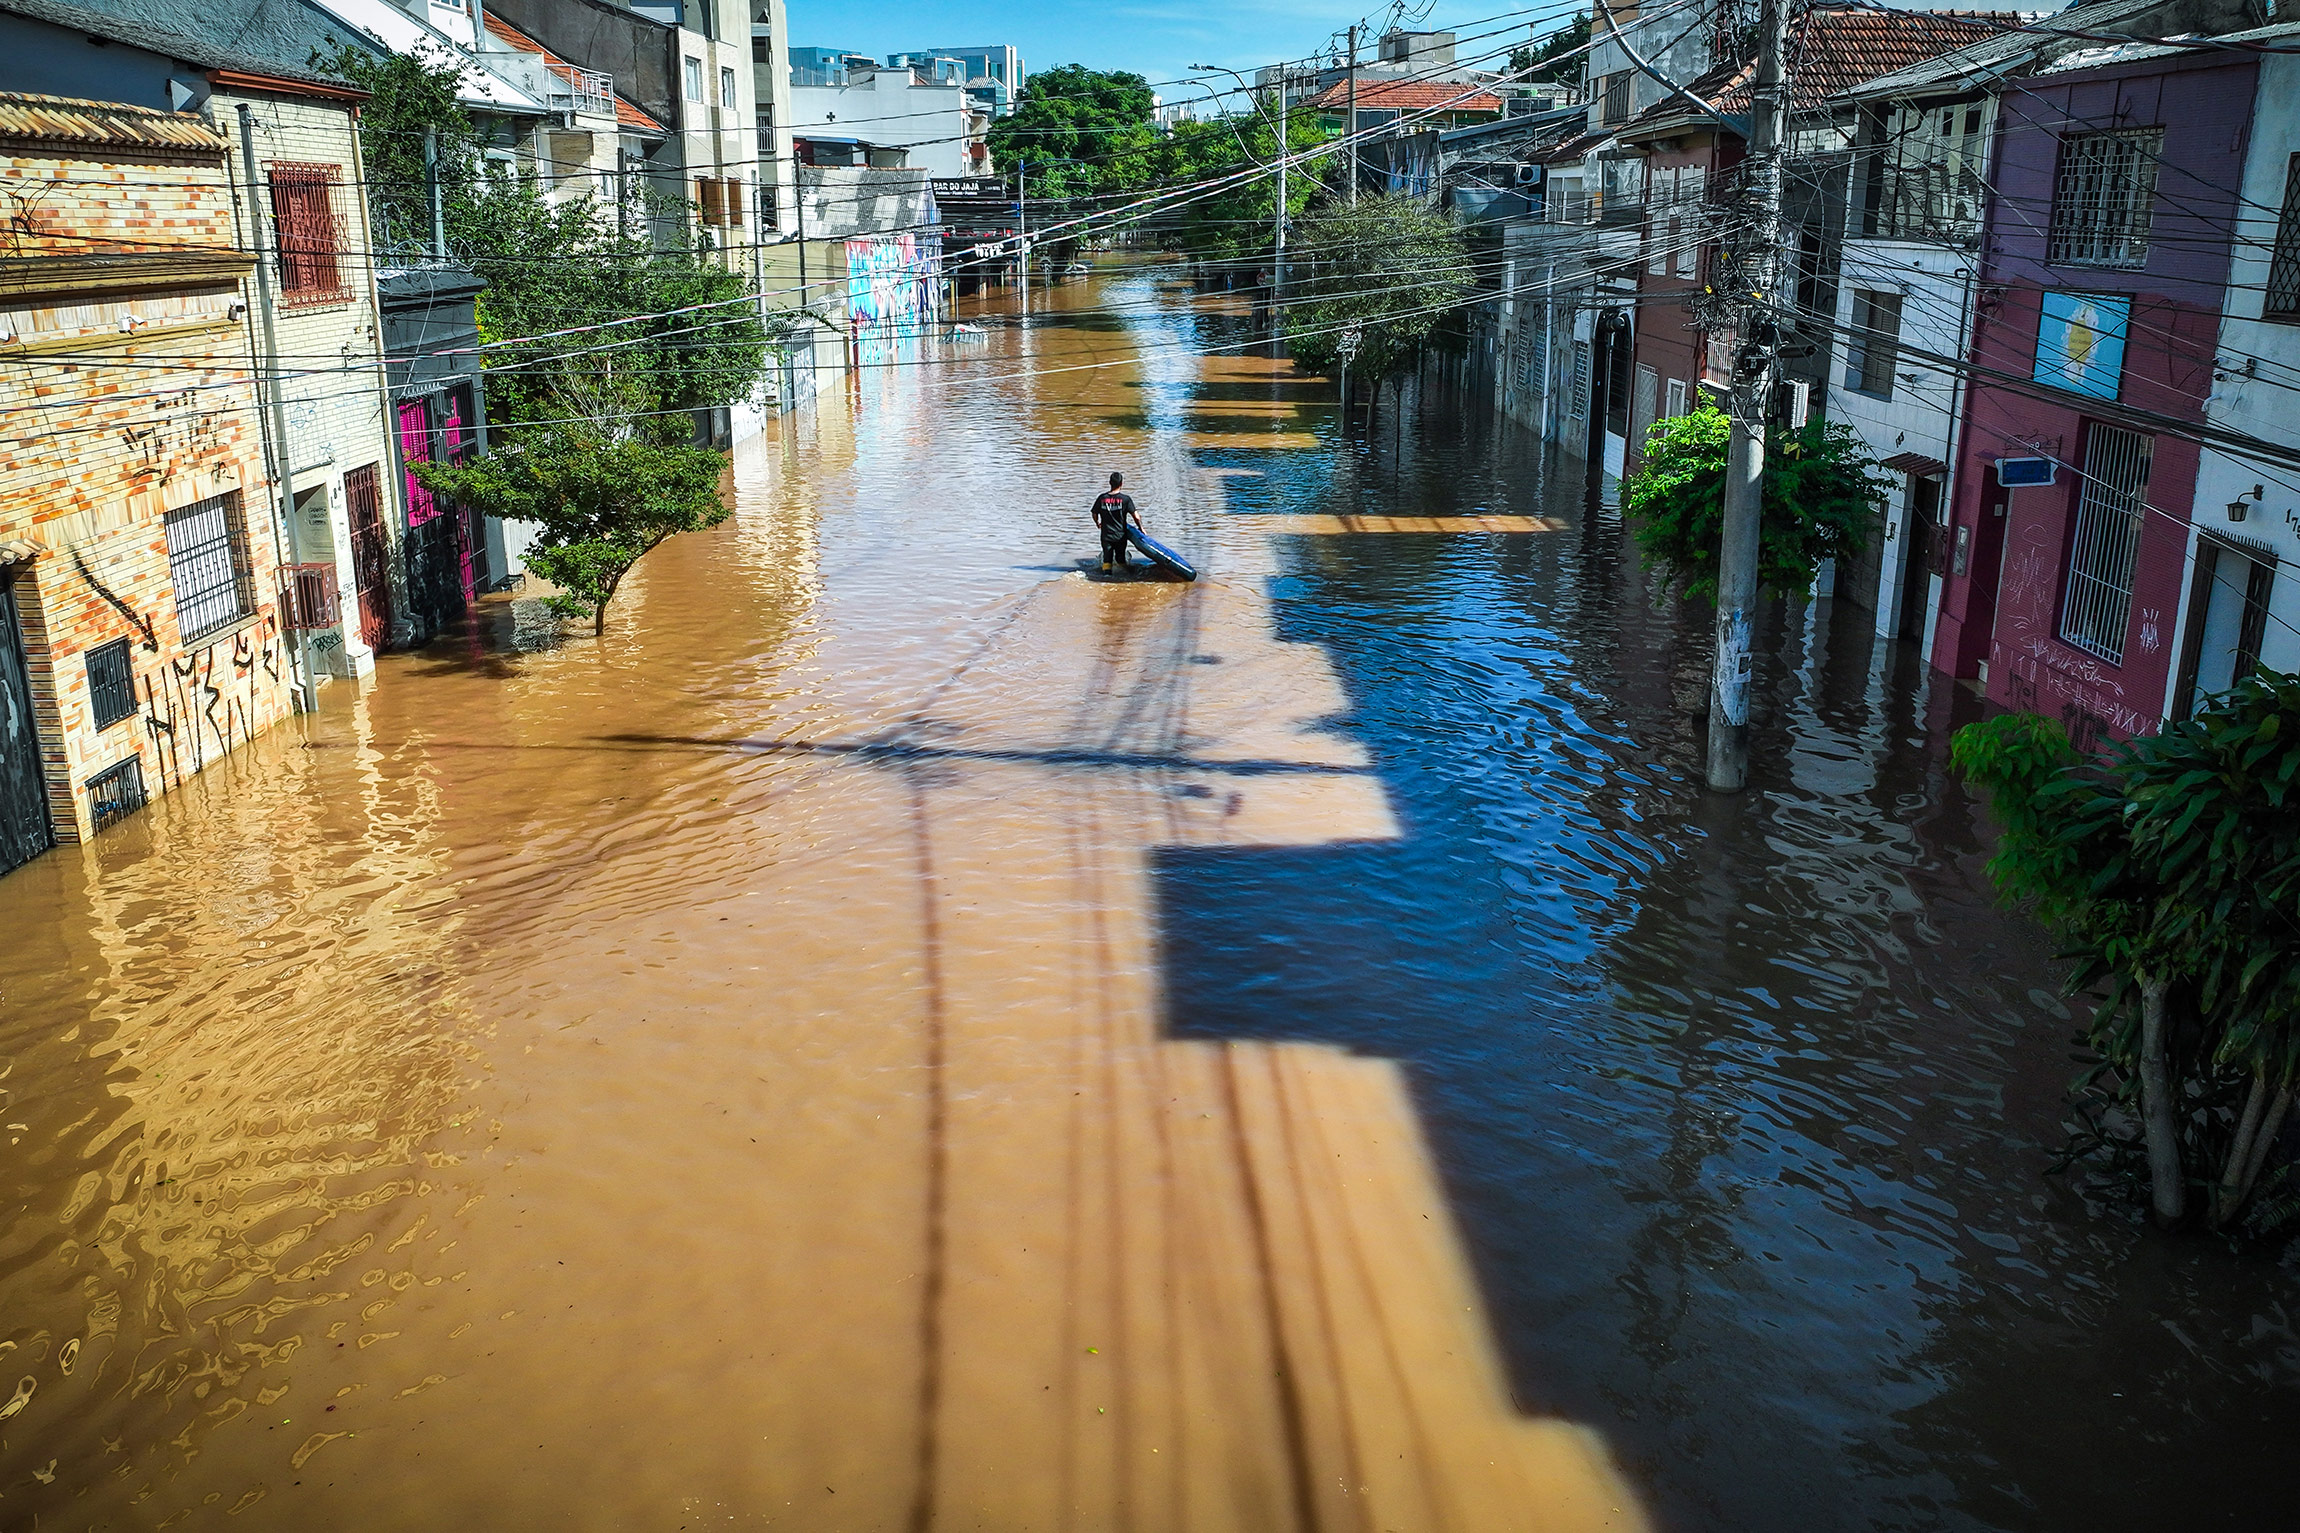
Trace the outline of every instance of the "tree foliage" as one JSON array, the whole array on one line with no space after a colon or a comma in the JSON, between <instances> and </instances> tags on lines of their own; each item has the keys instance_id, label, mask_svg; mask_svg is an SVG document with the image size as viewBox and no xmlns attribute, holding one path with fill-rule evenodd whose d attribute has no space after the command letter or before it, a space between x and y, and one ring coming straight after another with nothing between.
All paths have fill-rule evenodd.
<instances>
[{"instance_id":1,"label":"tree foliage","mask_svg":"<svg viewBox=\"0 0 2300 1533\"><path fill-rule=\"evenodd\" d=\"M1821 559L1856 557L1864 548L1866 527L1893 485L1847 426L1815 420L1798 431L1768 431L1760 526L1759 579L1767 589L1797 593L1810 588ZM1622 505L1636 524L1637 544L1693 599L1714 600L1723 522L1724 479L1731 422L1725 413L1707 404L1687 414L1657 422L1647 434L1641 465L1622 486Z\"/></svg>"},{"instance_id":2,"label":"tree foliage","mask_svg":"<svg viewBox=\"0 0 2300 1533\"><path fill-rule=\"evenodd\" d=\"M1404 366L1447 315L1468 300L1475 288L1462 235L1451 219L1414 199L1386 196L1365 198L1356 205L1330 203L1301 220L1289 247L1290 299L1284 323L1289 352L1298 366L1313 372L1334 372L1341 362L1344 335L1355 332L1360 339L1349 369L1367 378L1380 379Z\"/></svg>"},{"instance_id":3,"label":"tree foliage","mask_svg":"<svg viewBox=\"0 0 2300 1533\"><path fill-rule=\"evenodd\" d=\"M2160 1219L2178 1221L2196 1189L2204 1189L2210 1222L2224 1226L2249 1210L2251 1227L2264 1230L2300 1215L2300 1189L2286 1190L2291 1168L2262 1175L2300 1074L2300 678L2262 674L2241 681L2190 720L2119 746L2103 761L2080 761L2056 723L2013 714L1960 729L1951 748L1954 765L1989 795L2004 832L1989 871L2006 897L2026 901L2063 939L2074 962L2070 987L2099 991L2087 1038L2101 1062L2078 1086L2085 1127L2072 1151L2129 1158L2136 1146L2151 1162L2152 1194Z\"/></svg>"},{"instance_id":4,"label":"tree foliage","mask_svg":"<svg viewBox=\"0 0 2300 1533\"><path fill-rule=\"evenodd\" d=\"M1019 189L1025 161L1031 198L1058 199L1129 190L1145 185L1155 175L1159 140L1155 119L1156 99L1146 79L1137 73L1101 71L1073 63L1032 74L1016 97L1012 112L991 122L987 146L1009 187Z\"/></svg>"},{"instance_id":5,"label":"tree foliage","mask_svg":"<svg viewBox=\"0 0 2300 1533\"><path fill-rule=\"evenodd\" d=\"M1273 103L1268 118L1257 112L1177 123L1164 142L1157 158L1160 175L1169 184L1198 183L1274 164L1278 154L1278 115ZM1230 259L1272 250L1278 189L1275 172L1253 176L1214 194L1187 202L1176 211L1181 223L1181 242L1193 255L1209 259ZM1285 139L1295 157L1333 137L1312 112L1297 110L1284 114ZM1287 179L1289 224L1307 208L1317 188L1316 165L1297 161Z\"/></svg>"},{"instance_id":6,"label":"tree foliage","mask_svg":"<svg viewBox=\"0 0 2300 1533\"><path fill-rule=\"evenodd\" d=\"M1585 63L1580 52L1589 42L1592 34L1592 15L1585 11L1569 25L1536 44L1512 50L1508 64L1509 73L1527 84L1579 84Z\"/></svg>"},{"instance_id":7,"label":"tree foliage","mask_svg":"<svg viewBox=\"0 0 2300 1533\"><path fill-rule=\"evenodd\" d=\"M551 605L562 617L590 616L596 633L603 633L608 606L636 562L671 536L718 526L731 514L719 492L723 455L700 447L671 445L586 422L530 428L501 449L467 464L421 463L413 467L424 486L489 515L538 524L540 536L524 557L530 570L561 589Z\"/></svg>"}]
</instances>

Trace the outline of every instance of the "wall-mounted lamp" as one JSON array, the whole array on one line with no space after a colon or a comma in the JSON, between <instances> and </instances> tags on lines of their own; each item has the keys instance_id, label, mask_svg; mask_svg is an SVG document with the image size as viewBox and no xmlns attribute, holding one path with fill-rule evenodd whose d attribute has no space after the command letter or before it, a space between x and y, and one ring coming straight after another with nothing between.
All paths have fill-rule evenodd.
<instances>
[{"instance_id":1,"label":"wall-mounted lamp","mask_svg":"<svg viewBox=\"0 0 2300 1533\"><path fill-rule=\"evenodd\" d=\"M137 329L149 323L146 319L130 313L122 315L118 327L121 332L131 334Z\"/></svg>"},{"instance_id":2,"label":"wall-mounted lamp","mask_svg":"<svg viewBox=\"0 0 2300 1533\"><path fill-rule=\"evenodd\" d=\"M2226 508L2229 521L2233 523L2240 523L2246 520L2249 508L2244 497L2240 496L2227 504ZM2264 486L2257 484L2250 493L2250 500L2257 502L2264 498Z\"/></svg>"}]
</instances>

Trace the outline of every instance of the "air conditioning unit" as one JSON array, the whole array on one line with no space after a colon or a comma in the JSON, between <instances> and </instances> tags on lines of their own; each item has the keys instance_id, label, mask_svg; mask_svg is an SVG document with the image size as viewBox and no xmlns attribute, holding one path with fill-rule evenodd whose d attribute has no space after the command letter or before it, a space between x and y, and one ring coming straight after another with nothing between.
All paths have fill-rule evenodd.
<instances>
[{"instance_id":1,"label":"air conditioning unit","mask_svg":"<svg viewBox=\"0 0 2300 1533\"><path fill-rule=\"evenodd\" d=\"M1544 179L1545 169L1542 165L1533 163L1521 163L1515 167L1515 185L1522 189L1540 186Z\"/></svg>"}]
</instances>

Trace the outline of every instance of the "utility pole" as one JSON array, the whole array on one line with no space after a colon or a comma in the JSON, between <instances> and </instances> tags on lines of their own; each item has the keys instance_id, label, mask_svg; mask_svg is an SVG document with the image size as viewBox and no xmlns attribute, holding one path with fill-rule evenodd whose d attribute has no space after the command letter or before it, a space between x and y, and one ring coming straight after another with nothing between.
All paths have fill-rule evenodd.
<instances>
[{"instance_id":1,"label":"utility pole","mask_svg":"<svg viewBox=\"0 0 2300 1533\"><path fill-rule=\"evenodd\" d=\"M1287 67L1281 63L1278 89L1279 103L1277 201L1274 218L1273 329L1280 322L1286 279L1286 237L1288 217L1288 164L1290 157L1288 82Z\"/></svg>"},{"instance_id":2,"label":"utility pole","mask_svg":"<svg viewBox=\"0 0 2300 1533\"><path fill-rule=\"evenodd\" d=\"M808 292L804 204L805 192L800 155L795 151L793 157L794 185L795 231L797 241L798 306L803 316L808 313Z\"/></svg>"},{"instance_id":3,"label":"utility pole","mask_svg":"<svg viewBox=\"0 0 2300 1533\"><path fill-rule=\"evenodd\" d=\"M443 263L447 257L444 233L443 192L436 127L426 126L424 130L423 151L431 221L431 252L434 260Z\"/></svg>"},{"instance_id":4,"label":"utility pole","mask_svg":"<svg viewBox=\"0 0 2300 1533\"><path fill-rule=\"evenodd\" d=\"M1028 273L1029 243L1027 227L1027 158L1018 158L1018 271L1023 308L1028 309Z\"/></svg>"},{"instance_id":5,"label":"utility pole","mask_svg":"<svg viewBox=\"0 0 2300 1533\"><path fill-rule=\"evenodd\" d=\"M1347 201L1354 208L1358 203L1359 147L1355 137L1358 127L1356 103L1357 97L1357 26L1353 25L1348 29L1348 48L1345 141L1349 146Z\"/></svg>"},{"instance_id":6,"label":"utility pole","mask_svg":"<svg viewBox=\"0 0 2300 1533\"><path fill-rule=\"evenodd\" d=\"M1737 349L1730 393L1730 434L1725 478L1707 764L1707 785L1716 791L1739 791L1746 783L1752 618L1756 595L1767 412L1776 358L1778 322L1774 295L1782 230L1782 153L1787 103L1784 0L1762 0L1749 155L1750 214L1736 279L1738 291Z\"/></svg>"}]
</instances>

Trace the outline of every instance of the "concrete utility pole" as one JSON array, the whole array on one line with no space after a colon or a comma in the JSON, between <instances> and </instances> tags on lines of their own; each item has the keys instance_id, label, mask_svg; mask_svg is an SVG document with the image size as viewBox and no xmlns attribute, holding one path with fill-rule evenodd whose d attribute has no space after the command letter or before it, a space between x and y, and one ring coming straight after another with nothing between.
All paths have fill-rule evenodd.
<instances>
[{"instance_id":1,"label":"concrete utility pole","mask_svg":"<svg viewBox=\"0 0 2300 1533\"><path fill-rule=\"evenodd\" d=\"M1716 635L1706 779L1714 791L1738 791L1746 784L1752 618L1756 600L1766 420L1775 367L1779 325L1774 297L1782 232L1782 157L1787 101L1784 0L1763 0L1756 74L1752 94L1752 130L1749 156L1750 220L1743 237L1744 258L1736 274L1739 305L1737 347L1730 396L1730 425L1716 609Z\"/></svg>"},{"instance_id":2,"label":"concrete utility pole","mask_svg":"<svg viewBox=\"0 0 2300 1533\"><path fill-rule=\"evenodd\" d=\"M1348 49L1345 138L1349 151L1346 163L1348 168L1347 202L1353 207L1358 203L1359 147L1355 137L1357 130L1357 44L1358 28L1354 25L1348 29Z\"/></svg>"},{"instance_id":3,"label":"concrete utility pole","mask_svg":"<svg viewBox=\"0 0 2300 1533\"><path fill-rule=\"evenodd\" d=\"M431 222L431 253L435 261L444 263L446 259L446 246L444 230L443 191L436 127L426 126L424 130L423 149Z\"/></svg>"},{"instance_id":4,"label":"concrete utility pole","mask_svg":"<svg viewBox=\"0 0 2300 1533\"><path fill-rule=\"evenodd\" d=\"M1029 242L1027 224L1027 158L1017 158L1018 174L1018 271L1021 298L1026 311L1028 304L1028 274Z\"/></svg>"}]
</instances>

